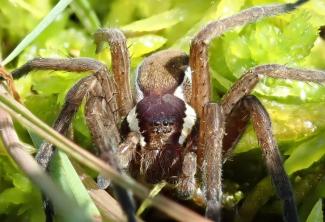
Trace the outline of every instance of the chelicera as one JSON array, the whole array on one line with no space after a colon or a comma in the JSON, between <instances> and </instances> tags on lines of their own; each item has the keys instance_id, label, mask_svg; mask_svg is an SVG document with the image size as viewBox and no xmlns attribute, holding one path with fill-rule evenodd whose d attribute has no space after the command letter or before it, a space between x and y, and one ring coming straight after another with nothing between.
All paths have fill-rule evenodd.
<instances>
[{"instance_id":1,"label":"chelicera","mask_svg":"<svg viewBox=\"0 0 325 222\"><path fill-rule=\"evenodd\" d=\"M222 164L232 151L251 120L257 135L268 171L271 176L278 195L283 202L284 220L289 221L298 221L297 211L290 182L284 170L280 154L271 129L271 122L266 110L256 97L250 95L254 87L263 76L314 82L318 83L325 80L325 72L292 68L282 65L271 64L258 66L247 71L242 76L224 96L218 104L211 101L208 49L210 41L232 28L251 23L261 18L289 12L307 1L300 0L295 3L250 8L230 17L209 23L192 40L189 55L178 50L166 50L155 53L144 59L136 71L135 96L133 96L129 81L130 64L128 51L123 33L117 29L99 29L94 36L98 49L105 40L109 43L112 57L112 77L106 66L95 60L87 58L59 59L40 58L32 60L12 73L15 79L33 70L61 70L77 72L91 71L93 74L80 80L67 94L65 104L53 127L62 134L66 134L73 117L85 97L86 120L95 144L99 150L100 156L119 171L128 173L145 182L154 184L164 180L174 185L178 195L184 198L201 197L206 207L206 216L216 221L220 221L220 215L222 192ZM46 169L54 150L51 144L43 143L36 157L37 161ZM129 216L129 220L133 220L131 199L124 190L117 188L117 194Z\"/></svg>"}]
</instances>

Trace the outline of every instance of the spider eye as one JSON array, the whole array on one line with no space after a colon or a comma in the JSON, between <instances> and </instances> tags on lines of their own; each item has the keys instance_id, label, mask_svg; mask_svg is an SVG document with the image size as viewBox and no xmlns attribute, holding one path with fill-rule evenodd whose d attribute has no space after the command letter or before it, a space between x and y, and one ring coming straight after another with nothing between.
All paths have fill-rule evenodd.
<instances>
[{"instance_id":1,"label":"spider eye","mask_svg":"<svg viewBox=\"0 0 325 222\"><path fill-rule=\"evenodd\" d=\"M153 124L153 126L157 127L158 126L161 124L160 121L154 121Z\"/></svg>"},{"instance_id":2,"label":"spider eye","mask_svg":"<svg viewBox=\"0 0 325 222\"><path fill-rule=\"evenodd\" d=\"M169 124L169 122L165 120L163 122L163 126L168 126Z\"/></svg>"}]
</instances>

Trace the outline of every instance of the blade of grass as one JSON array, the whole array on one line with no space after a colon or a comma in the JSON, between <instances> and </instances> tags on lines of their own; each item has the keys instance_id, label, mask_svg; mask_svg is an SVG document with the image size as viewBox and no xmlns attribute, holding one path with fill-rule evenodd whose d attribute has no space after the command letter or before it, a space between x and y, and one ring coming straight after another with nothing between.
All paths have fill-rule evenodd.
<instances>
[{"instance_id":1,"label":"blade of grass","mask_svg":"<svg viewBox=\"0 0 325 222\"><path fill-rule=\"evenodd\" d=\"M164 181L162 182L161 182L155 185L153 189L150 192L149 196L152 197L153 197L159 194L164 187L165 187L167 183ZM138 209L136 213L137 216L140 216L149 206L150 208L151 203L150 199L145 199L142 203Z\"/></svg>"},{"instance_id":2,"label":"blade of grass","mask_svg":"<svg viewBox=\"0 0 325 222\"><path fill-rule=\"evenodd\" d=\"M95 12L92 8L88 0L76 0L71 3L71 7L74 12L76 14L80 21L88 32L90 34L91 34L101 27L100 21L99 20Z\"/></svg>"},{"instance_id":3,"label":"blade of grass","mask_svg":"<svg viewBox=\"0 0 325 222\"><path fill-rule=\"evenodd\" d=\"M98 221L101 221L101 217L100 213L91 198L87 190L84 186L66 154L62 151L58 151L55 157L51 160L50 169L50 174L55 183L60 185L61 188L79 204L77 205L83 206L84 214L86 214L90 217L94 218L98 218Z\"/></svg>"},{"instance_id":4,"label":"blade of grass","mask_svg":"<svg viewBox=\"0 0 325 222\"><path fill-rule=\"evenodd\" d=\"M126 222L127 220L119 204L109 193L102 189L99 189L96 182L88 174L84 172L84 170L80 165L80 164L75 161L72 161L73 166L74 168L77 172L84 185L88 191L90 195L97 207L100 211L103 217L104 221L117 221Z\"/></svg>"},{"instance_id":5,"label":"blade of grass","mask_svg":"<svg viewBox=\"0 0 325 222\"><path fill-rule=\"evenodd\" d=\"M44 29L45 29L56 19L59 14L63 12L66 7L73 1L71 0L60 0L55 6L39 24L27 35L25 37L11 53L1 62L1 66L4 66L10 62L17 56L38 36L42 33Z\"/></svg>"},{"instance_id":6,"label":"blade of grass","mask_svg":"<svg viewBox=\"0 0 325 222\"><path fill-rule=\"evenodd\" d=\"M9 154L28 177L51 199L59 215L63 217L64 221L94 221L94 219L85 214L83 207L81 207L72 199L68 196L60 189L56 186L48 175L39 166L34 159L30 154L26 152L24 145L20 142L16 133L10 116L4 110L0 108L0 135L5 146Z\"/></svg>"},{"instance_id":7,"label":"blade of grass","mask_svg":"<svg viewBox=\"0 0 325 222\"><path fill-rule=\"evenodd\" d=\"M322 199L319 199L314 206L311 212L306 221L307 222L322 222L323 220L322 202Z\"/></svg>"},{"instance_id":8,"label":"blade of grass","mask_svg":"<svg viewBox=\"0 0 325 222\"><path fill-rule=\"evenodd\" d=\"M126 189L133 191L135 195L143 199L147 198L152 201L152 205L174 218L181 221L211 221L206 219L194 212L160 195L153 197L149 197L149 190L145 187L127 175L121 175L110 166L101 160L72 142L54 130L35 116L27 109L19 103L14 100L1 86L0 89L0 106L8 112L15 119L28 129L33 131L69 155L90 168L109 178L117 184Z\"/></svg>"}]
</instances>

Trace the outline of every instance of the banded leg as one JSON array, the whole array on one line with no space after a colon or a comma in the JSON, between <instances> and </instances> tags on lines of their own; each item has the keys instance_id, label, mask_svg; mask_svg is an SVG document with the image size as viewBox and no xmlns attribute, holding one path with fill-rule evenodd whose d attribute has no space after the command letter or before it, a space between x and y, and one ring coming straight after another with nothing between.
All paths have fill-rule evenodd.
<instances>
[{"instance_id":1,"label":"banded leg","mask_svg":"<svg viewBox=\"0 0 325 222\"><path fill-rule=\"evenodd\" d=\"M126 40L124 34L118 29L98 29L94 35L94 39L97 46L96 52L99 52L101 49L104 41L108 42L110 49L112 61L112 70L118 91L117 97L117 101L119 108L119 112L121 116L126 116L133 107L133 102L130 84L130 64L128 48L127 49Z\"/></svg>"},{"instance_id":2,"label":"banded leg","mask_svg":"<svg viewBox=\"0 0 325 222\"><path fill-rule=\"evenodd\" d=\"M220 36L225 32L235 27L240 26L257 21L258 19L292 11L293 10L300 5L308 1L306 0L299 0L294 3L271 5L259 7L253 7L242 11L237 14L230 17L215 21L210 23L197 34L192 41L190 49L190 56L189 63L193 73L193 81L191 106L196 110L199 117L202 117L204 105L210 102L211 97L210 86L210 77L208 59L208 47L211 40Z\"/></svg>"}]
</instances>

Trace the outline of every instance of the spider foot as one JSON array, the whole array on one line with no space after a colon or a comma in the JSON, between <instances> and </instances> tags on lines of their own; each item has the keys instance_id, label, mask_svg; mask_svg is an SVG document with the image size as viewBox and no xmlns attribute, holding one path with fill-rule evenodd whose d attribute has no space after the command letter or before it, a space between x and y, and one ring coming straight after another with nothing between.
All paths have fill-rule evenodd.
<instances>
[{"instance_id":1,"label":"spider foot","mask_svg":"<svg viewBox=\"0 0 325 222\"><path fill-rule=\"evenodd\" d=\"M193 196L196 190L196 182L194 177L184 177L180 179L176 185L177 192L177 196L182 199L192 199Z\"/></svg>"},{"instance_id":2,"label":"spider foot","mask_svg":"<svg viewBox=\"0 0 325 222\"><path fill-rule=\"evenodd\" d=\"M221 221L221 206L222 208L220 201L213 199L211 201L210 199L207 203L205 215L208 218L214 221L219 222Z\"/></svg>"},{"instance_id":3,"label":"spider foot","mask_svg":"<svg viewBox=\"0 0 325 222\"><path fill-rule=\"evenodd\" d=\"M101 175L98 175L97 178L97 184L98 188L103 190L107 189L110 185L111 184L111 180L110 180L105 177Z\"/></svg>"}]
</instances>

